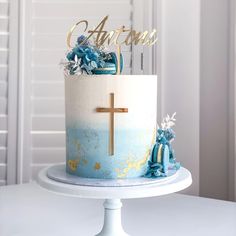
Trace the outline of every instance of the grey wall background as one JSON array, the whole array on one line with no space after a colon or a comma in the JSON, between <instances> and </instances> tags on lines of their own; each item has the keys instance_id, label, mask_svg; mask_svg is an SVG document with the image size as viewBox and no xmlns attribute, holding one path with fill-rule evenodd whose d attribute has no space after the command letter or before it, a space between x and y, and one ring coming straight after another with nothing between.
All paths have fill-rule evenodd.
<instances>
[{"instance_id":1,"label":"grey wall background","mask_svg":"<svg viewBox=\"0 0 236 236\"><path fill-rule=\"evenodd\" d=\"M162 116L177 110L177 123L175 128L177 135L174 145L176 151L177 157L185 167L189 168L193 175L193 184L187 193L208 197L228 200L233 198L234 192L235 172L234 161L235 157L234 146L234 89L234 63L233 59L234 55L233 27L234 23L234 0L163 0L161 10L162 17L161 28L161 67L158 74L161 76L161 94Z\"/></svg>"},{"instance_id":2,"label":"grey wall background","mask_svg":"<svg viewBox=\"0 0 236 236\"><path fill-rule=\"evenodd\" d=\"M231 2L228 0L201 0L201 57L200 102L200 196L229 199L229 186L229 172L228 165L230 157L229 147L230 148L229 132L231 128L229 123L230 115L229 96L230 42L230 12Z\"/></svg>"},{"instance_id":3,"label":"grey wall background","mask_svg":"<svg viewBox=\"0 0 236 236\"><path fill-rule=\"evenodd\" d=\"M168 113L171 114L176 111L177 113L177 120L175 128L176 138L173 144L177 158L181 163L185 167L191 171L193 178L193 184L184 192L190 194L199 195L199 129L199 107L200 95L199 91L200 75L200 0L162 0L161 49L161 72L157 75L161 77L161 103L162 117Z\"/></svg>"}]
</instances>

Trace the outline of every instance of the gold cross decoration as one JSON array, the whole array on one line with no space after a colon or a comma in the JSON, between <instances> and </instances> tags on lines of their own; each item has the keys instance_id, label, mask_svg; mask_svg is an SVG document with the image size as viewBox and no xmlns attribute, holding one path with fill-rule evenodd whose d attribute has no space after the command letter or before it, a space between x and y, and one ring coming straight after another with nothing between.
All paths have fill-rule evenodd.
<instances>
[{"instance_id":1,"label":"gold cross decoration","mask_svg":"<svg viewBox=\"0 0 236 236\"><path fill-rule=\"evenodd\" d=\"M99 112L109 112L110 114L110 120L109 137L109 153L111 156L114 155L114 113L128 113L128 108L115 108L114 105L114 93L110 93L110 107L108 108L96 108L96 111Z\"/></svg>"}]
</instances>

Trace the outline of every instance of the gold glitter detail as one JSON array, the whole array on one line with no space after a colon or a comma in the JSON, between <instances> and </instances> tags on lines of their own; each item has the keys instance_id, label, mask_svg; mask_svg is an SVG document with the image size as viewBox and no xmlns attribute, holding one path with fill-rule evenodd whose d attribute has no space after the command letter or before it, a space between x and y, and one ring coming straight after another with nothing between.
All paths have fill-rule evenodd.
<instances>
[{"instance_id":1,"label":"gold glitter detail","mask_svg":"<svg viewBox=\"0 0 236 236\"><path fill-rule=\"evenodd\" d=\"M88 164L88 160L84 159L82 161L83 165L87 165Z\"/></svg>"},{"instance_id":2,"label":"gold glitter detail","mask_svg":"<svg viewBox=\"0 0 236 236\"><path fill-rule=\"evenodd\" d=\"M94 166L95 171L96 170L99 170L101 168L101 164L98 162L96 162Z\"/></svg>"},{"instance_id":3,"label":"gold glitter detail","mask_svg":"<svg viewBox=\"0 0 236 236\"><path fill-rule=\"evenodd\" d=\"M81 148L81 145L78 139L74 139L73 142L75 146L75 147L79 152Z\"/></svg>"},{"instance_id":4,"label":"gold glitter detail","mask_svg":"<svg viewBox=\"0 0 236 236\"><path fill-rule=\"evenodd\" d=\"M80 140L74 140L74 145L75 145L77 150L80 151L81 147L81 145L79 141Z\"/></svg>"},{"instance_id":5,"label":"gold glitter detail","mask_svg":"<svg viewBox=\"0 0 236 236\"><path fill-rule=\"evenodd\" d=\"M69 168L73 171L76 171L77 167L79 164L80 160L68 160L68 164Z\"/></svg>"},{"instance_id":6,"label":"gold glitter detail","mask_svg":"<svg viewBox=\"0 0 236 236\"><path fill-rule=\"evenodd\" d=\"M114 170L118 173L117 174L118 178L125 178L130 170L133 169L137 170L137 171L141 169L141 167L145 165L147 162L151 154L151 149L152 148L147 148L147 149L144 156L141 160L137 161L133 161L132 159L135 159L132 156L128 158L127 162L126 160L127 167L123 169L122 173L121 170L117 168L117 169ZM156 138L156 128L154 128L151 144L151 147L154 145Z\"/></svg>"},{"instance_id":7,"label":"gold glitter detail","mask_svg":"<svg viewBox=\"0 0 236 236\"><path fill-rule=\"evenodd\" d=\"M119 169L115 170L119 173L117 174L118 178L125 178L130 170L133 169L137 170L137 171L141 169L141 167L145 165L150 155L150 149L147 149L146 154L145 152L144 158L140 159L142 160L136 161L132 161L133 158L129 158L126 162L127 163L127 167L123 169L123 171L121 174Z\"/></svg>"}]
</instances>

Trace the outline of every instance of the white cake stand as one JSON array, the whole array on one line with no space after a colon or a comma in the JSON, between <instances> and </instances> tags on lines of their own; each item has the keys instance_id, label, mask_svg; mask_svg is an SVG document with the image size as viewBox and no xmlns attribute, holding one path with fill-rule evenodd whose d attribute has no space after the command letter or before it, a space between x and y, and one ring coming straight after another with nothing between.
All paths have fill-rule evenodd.
<instances>
[{"instance_id":1,"label":"white cake stand","mask_svg":"<svg viewBox=\"0 0 236 236\"><path fill-rule=\"evenodd\" d=\"M121 210L122 204L120 199L137 198L151 197L155 196L159 196L172 193L177 192L186 188L191 185L192 181L191 173L186 169L182 167L180 169L172 178L168 178L165 180L157 181L153 183L149 183L140 185L136 185L123 187L122 186L116 187L106 187L98 185L100 187L94 186L83 186L59 182L48 178L47 173L48 169L52 167L48 167L40 171L37 181L40 186L52 192L69 196L74 196L83 198L106 199L104 202L104 207L105 211L104 218L104 224L101 232L96 236L128 236L128 234L124 232L121 222Z\"/></svg>"}]
</instances>

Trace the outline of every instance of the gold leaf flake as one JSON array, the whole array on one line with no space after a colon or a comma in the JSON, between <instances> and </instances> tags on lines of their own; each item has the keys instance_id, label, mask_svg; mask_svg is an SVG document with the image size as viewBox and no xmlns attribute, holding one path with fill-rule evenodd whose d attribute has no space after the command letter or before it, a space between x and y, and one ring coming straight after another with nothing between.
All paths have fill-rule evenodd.
<instances>
[{"instance_id":1,"label":"gold leaf flake","mask_svg":"<svg viewBox=\"0 0 236 236\"><path fill-rule=\"evenodd\" d=\"M98 162L96 162L94 166L95 171L96 170L99 170L101 168L101 164Z\"/></svg>"}]
</instances>

